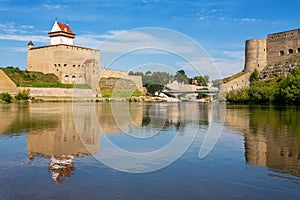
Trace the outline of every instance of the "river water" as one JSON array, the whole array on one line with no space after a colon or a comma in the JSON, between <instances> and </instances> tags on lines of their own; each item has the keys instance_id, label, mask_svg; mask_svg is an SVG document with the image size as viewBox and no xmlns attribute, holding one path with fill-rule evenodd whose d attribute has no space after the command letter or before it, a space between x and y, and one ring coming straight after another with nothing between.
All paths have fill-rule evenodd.
<instances>
[{"instance_id":1,"label":"river water","mask_svg":"<svg viewBox=\"0 0 300 200\"><path fill-rule=\"evenodd\" d=\"M177 103L49 103L35 103L31 104L0 104L0 199L196 199L300 199L300 107L253 106L239 106L220 104Z\"/></svg>"}]
</instances>

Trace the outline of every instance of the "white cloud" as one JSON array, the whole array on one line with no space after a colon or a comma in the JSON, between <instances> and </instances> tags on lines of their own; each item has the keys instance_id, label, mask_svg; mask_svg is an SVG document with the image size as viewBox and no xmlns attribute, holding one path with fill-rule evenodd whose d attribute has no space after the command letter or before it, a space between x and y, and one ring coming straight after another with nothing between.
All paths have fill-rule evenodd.
<instances>
[{"instance_id":1,"label":"white cloud","mask_svg":"<svg viewBox=\"0 0 300 200\"><path fill-rule=\"evenodd\" d=\"M58 4L51 4L53 5L49 4L44 4L43 7L49 10L59 10L68 8L69 7L64 5Z\"/></svg>"},{"instance_id":2,"label":"white cloud","mask_svg":"<svg viewBox=\"0 0 300 200\"><path fill-rule=\"evenodd\" d=\"M244 62L244 52L242 51L216 51L214 52L219 52L218 55L211 58L207 57L198 58L194 60L193 60L189 63L177 63L178 66L182 66L183 69L188 72L193 73L196 75L200 73L200 75L209 75L211 78L211 80L222 78L224 78L232 75L243 70Z\"/></svg>"},{"instance_id":3,"label":"white cloud","mask_svg":"<svg viewBox=\"0 0 300 200\"><path fill-rule=\"evenodd\" d=\"M27 48L25 47L1 47L0 50L8 51L13 52L27 52Z\"/></svg>"},{"instance_id":4,"label":"white cloud","mask_svg":"<svg viewBox=\"0 0 300 200\"><path fill-rule=\"evenodd\" d=\"M45 42L49 41L49 38L47 36L31 35L25 35L9 34L0 34L0 40L6 40L23 41L27 41L27 42L31 40L32 41Z\"/></svg>"},{"instance_id":5,"label":"white cloud","mask_svg":"<svg viewBox=\"0 0 300 200\"><path fill-rule=\"evenodd\" d=\"M34 26L30 25L19 25L19 26L12 22L8 22L10 23L4 23L0 24L0 33L9 34L25 34L29 32L30 30L34 29Z\"/></svg>"},{"instance_id":6,"label":"white cloud","mask_svg":"<svg viewBox=\"0 0 300 200\"><path fill-rule=\"evenodd\" d=\"M191 52L195 49L187 42L191 41L180 41L170 38L166 35L159 36L159 34L153 33L152 27L146 30L147 31L141 30L126 31L122 30L112 30L104 34L97 35L91 34L81 35L76 38L76 44L83 46L95 47L100 48L101 52L117 53L121 53L132 52L130 51L145 49L145 51L149 53L149 49L154 49L150 52L154 52L153 50L157 49L156 53L160 52L162 53L169 52L173 52L186 53ZM175 31L174 34L178 34Z\"/></svg>"}]
</instances>

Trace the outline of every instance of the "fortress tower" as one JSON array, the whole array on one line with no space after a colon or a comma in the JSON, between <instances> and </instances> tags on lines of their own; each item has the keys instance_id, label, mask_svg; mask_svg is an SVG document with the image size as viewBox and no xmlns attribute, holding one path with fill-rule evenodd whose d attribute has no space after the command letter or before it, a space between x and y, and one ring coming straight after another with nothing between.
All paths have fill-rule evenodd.
<instances>
[{"instance_id":1,"label":"fortress tower","mask_svg":"<svg viewBox=\"0 0 300 200\"><path fill-rule=\"evenodd\" d=\"M27 71L38 71L46 74L51 73L55 74L58 78L60 82L68 84L76 83L79 84L88 84L94 89L96 89L95 80L98 80L100 72L99 73L100 59L100 51L98 50L74 45L75 34L72 31L68 24L64 24L60 22L55 21L53 26L51 30L48 34L50 41L50 45L46 46L35 47L32 41L28 43L27 66Z\"/></svg>"},{"instance_id":2,"label":"fortress tower","mask_svg":"<svg viewBox=\"0 0 300 200\"><path fill-rule=\"evenodd\" d=\"M56 21L55 22L51 30L48 34L48 35L50 38L50 45L66 44L67 45L74 45L74 41L75 35L70 28L68 24L64 24Z\"/></svg>"},{"instance_id":3,"label":"fortress tower","mask_svg":"<svg viewBox=\"0 0 300 200\"><path fill-rule=\"evenodd\" d=\"M259 71L261 71L267 64L267 52L266 54L267 48L267 40L265 39L253 39L251 40L247 40L245 46L245 62L244 71L247 72L253 72L255 68L256 69Z\"/></svg>"}]
</instances>

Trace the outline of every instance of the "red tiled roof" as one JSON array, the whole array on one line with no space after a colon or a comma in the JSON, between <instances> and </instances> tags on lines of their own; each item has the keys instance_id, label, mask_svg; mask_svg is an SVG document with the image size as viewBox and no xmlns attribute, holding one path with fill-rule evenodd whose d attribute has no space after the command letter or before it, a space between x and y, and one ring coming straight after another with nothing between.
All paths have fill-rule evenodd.
<instances>
[{"instance_id":1,"label":"red tiled roof","mask_svg":"<svg viewBox=\"0 0 300 200\"><path fill-rule=\"evenodd\" d=\"M64 24L60 22L57 22L58 25L61 30L62 31L68 33L73 34L71 29L70 28L68 24Z\"/></svg>"}]
</instances>

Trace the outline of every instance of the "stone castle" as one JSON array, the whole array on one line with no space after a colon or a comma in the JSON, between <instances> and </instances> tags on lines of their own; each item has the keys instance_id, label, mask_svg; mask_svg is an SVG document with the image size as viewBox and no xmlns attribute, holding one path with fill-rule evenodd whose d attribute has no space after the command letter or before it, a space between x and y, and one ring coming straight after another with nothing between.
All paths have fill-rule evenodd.
<instances>
[{"instance_id":1,"label":"stone castle","mask_svg":"<svg viewBox=\"0 0 300 200\"><path fill-rule=\"evenodd\" d=\"M48 34L50 41L50 45L35 47L32 41L28 42L27 65L27 71L37 71L45 74L52 73L56 75L61 83L68 84L86 84L90 85L94 93L101 96L99 89L99 81L102 76L106 78L111 77L127 79L133 82L139 90L142 90L142 82L141 77L129 76L127 72L108 69L100 69L100 50L79 46L75 46L74 43L75 36L68 24L60 23L62 22L55 21L51 30Z\"/></svg>"},{"instance_id":2,"label":"stone castle","mask_svg":"<svg viewBox=\"0 0 300 200\"><path fill-rule=\"evenodd\" d=\"M247 40L245 46L245 64L243 72L239 73L237 77L232 79L229 81L224 81L224 83L220 85L220 91L229 91L233 89L237 89L242 87L246 87L250 85L250 81L249 79L254 70L256 69L260 72L264 70L268 66L275 65L279 62L290 58L296 55L300 55L300 29L291 30L272 34L268 34L267 38L261 39L255 39Z\"/></svg>"}]
</instances>

